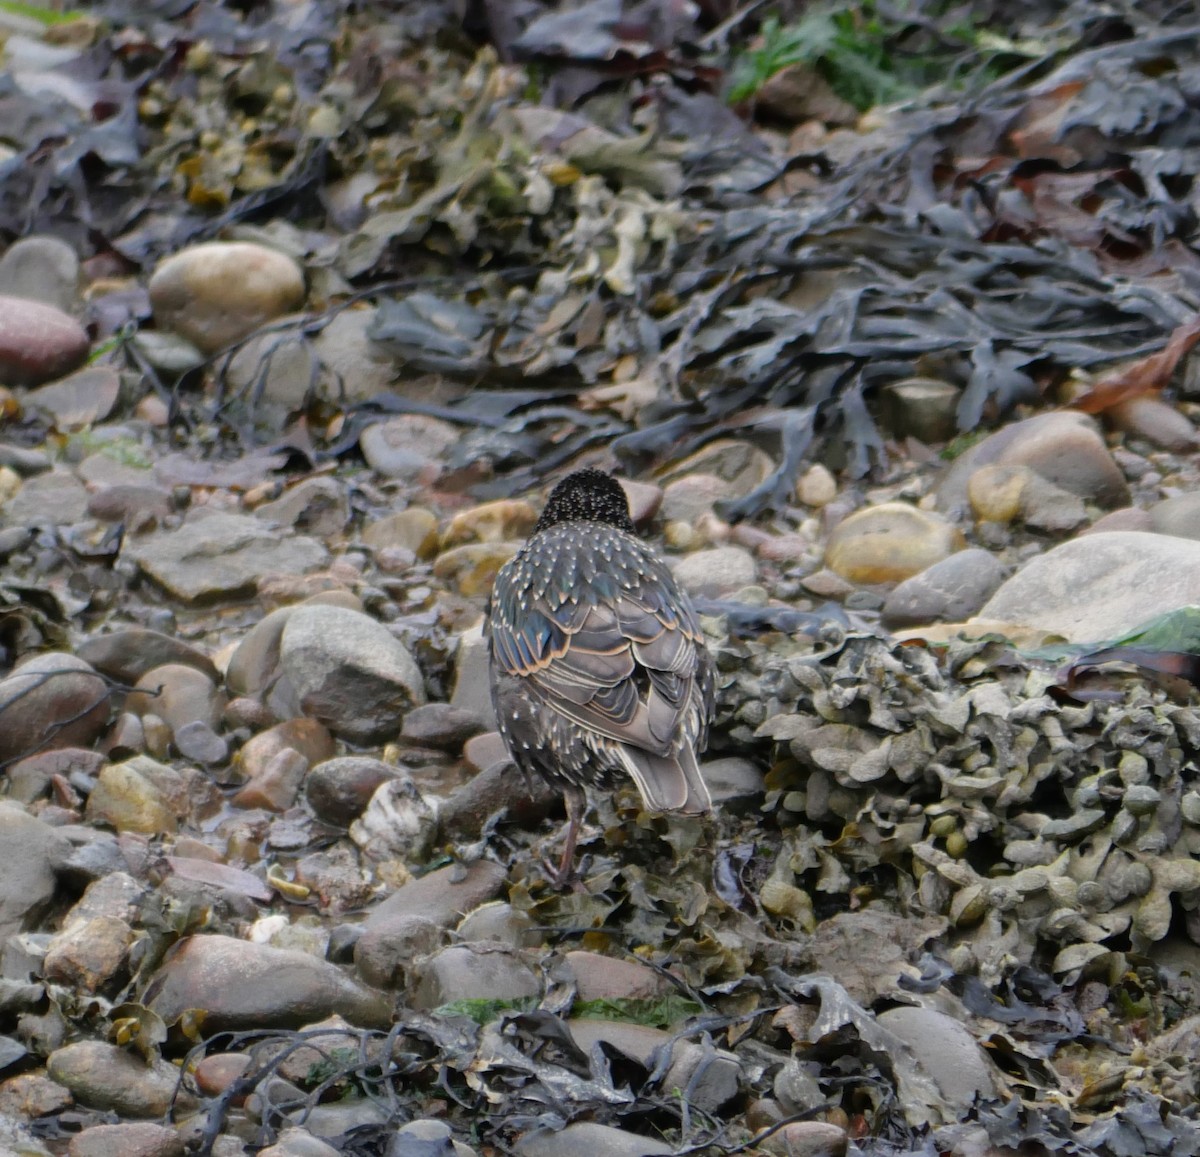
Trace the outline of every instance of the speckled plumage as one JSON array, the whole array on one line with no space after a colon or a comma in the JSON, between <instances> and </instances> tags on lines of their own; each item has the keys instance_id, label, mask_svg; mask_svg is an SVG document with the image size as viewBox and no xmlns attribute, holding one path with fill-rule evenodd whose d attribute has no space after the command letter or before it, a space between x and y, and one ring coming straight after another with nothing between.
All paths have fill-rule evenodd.
<instances>
[{"instance_id":1,"label":"speckled plumage","mask_svg":"<svg viewBox=\"0 0 1200 1157\"><path fill-rule=\"evenodd\" d=\"M696 754L705 748L713 701L713 669L693 609L656 550L636 537L623 491L615 480L596 469L573 473L554 489L533 535L497 575L491 597L488 623L492 693L501 732L517 765L563 788L574 819L585 786L606 786L624 774L636 782L648 810L699 813L711 810L711 800L697 768Z\"/></svg>"}]
</instances>

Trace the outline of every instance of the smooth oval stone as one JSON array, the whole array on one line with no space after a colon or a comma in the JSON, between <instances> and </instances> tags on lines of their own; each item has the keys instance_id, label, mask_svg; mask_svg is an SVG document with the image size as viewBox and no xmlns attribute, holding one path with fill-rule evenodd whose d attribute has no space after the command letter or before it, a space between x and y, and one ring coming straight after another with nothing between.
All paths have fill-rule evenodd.
<instances>
[{"instance_id":1,"label":"smooth oval stone","mask_svg":"<svg viewBox=\"0 0 1200 1157\"><path fill-rule=\"evenodd\" d=\"M409 651L383 625L367 615L341 607L308 604L298 608L286 621L280 645L280 663L308 715L324 723L336 734L356 743L374 743L397 733L405 710L426 701L423 677Z\"/></svg>"},{"instance_id":2,"label":"smooth oval stone","mask_svg":"<svg viewBox=\"0 0 1200 1157\"><path fill-rule=\"evenodd\" d=\"M1196 427L1184 414L1161 398L1153 396L1142 396L1118 404L1107 411L1107 416L1117 429L1144 439L1164 449L1181 453L1194 449L1199 439Z\"/></svg>"},{"instance_id":3,"label":"smooth oval stone","mask_svg":"<svg viewBox=\"0 0 1200 1157\"><path fill-rule=\"evenodd\" d=\"M681 558L671 565L675 579L684 590L695 596L715 598L732 593L754 583L757 577L756 563L750 552L741 547L727 546L694 552Z\"/></svg>"},{"instance_id":4,"label":"smooth oval stone","mask_svg":"<svg viewBox=\"0 0 1200 1157\"><path fill-rule=\"evenodd\" d=\"M22 664L0 681L0 762L18 759L41 750L75 746L88 747L100 733L108 720L110 706L108 686L85 661L66 653L50 652L35 656Z\"/></svg>"},{"instance_id":5,"label":"smooth oval stone","mask_svg":"<svg viewBox=\"0 0 1200 1157\"><path fill-rule=\"evenodd\" d=\"M797 483L796 496L799 502L810 507L821 508L832 502L837 495L837 483L831 472L824 465L817 463L812 466L802 475Z\"/></svg>"},{"instance_id":6,"label":"smooth oval stone","mask_svg":"<svg viewBox=\"0 0 1200 1157\"><path fill-rule=\"evenodd\" d=\"M1070 642L1095 643L1113 639L1160 615L1200 601L1200 543L1179 537L1135 532L1093 533L1064 543L1032 559L1002 585L978 613L981 618L1036 628L1061 634Z\"/></svg>"},{"instance_id":7,"label":"smooth oval stone","mask_svg":"<svg viewBox=\"0 0 1200 1157\"><path fill-rule=\"evenodd\" d=\"M953 462L939 483L936 491L938 508L945 512L966 509L968 502L967 491L968 479L983 465L1026 466L1043 478L1089 502L1108 508L1129 504L1130 497L1127 483L1104 441L1094 420L1078 412L1059 411L1036 416L1004 427L967 450Z\"/></svg>"},{"instance_id":8,"label":"smooth oval stone","mask_svg":"<svg viewBox=\"0 0 1200 1157\"><path fill-rule=\"evenodd\" d=\"M364 756L345 756L324 761L311 769L303 781L306 800L318 818L333 825L346 827L363 813L378 787L401 774L397 768L380 760Z\"/></svg>"},{"instance_id":9,"label":"smooth oval stone","mask_svg":"<svg viewBox=\"0 0 1200 1157\"><path fill-rule=\"evenodd\" d=\"M825 563L830 569L850 581L858 583L900 582L943 560L964 547L965 541L960 531L939 515L899 502L891 502L858 511L844 519L831 534L826 548Z\"/></svg>"},{"instance_id":10,"label":"smooth oval stone","mask_svg":"<svg viewBox=\"0 0 1200 1157\"><path fill-rule=\"evenodd\" d=\"M532 531L539 517L531 504L522 500L505 499L486 503L460 512L453 517L441 537L440 546L444 549L464 543L473 542L492 543L523 539Z\"/></svg>"},{"instance_id":11,"label":"smooth oval stone","mask_svg":"<svg viewBox=\"0 0 1200 1157\"><path fill-rule=\"evenodd\" d=\"M434 482L441 472L443 455L459 441L459 430L451 423L422 415L405 415L367 427L360 436L360 448L368 464L377 472L387 477L410 481Z\"/></svg>"},{"instance_id":12,"label":"smooth oval stone","mask_svg":"<svg viewBox=\"0 0 1200 1157\"><path fill-rule=\"evenodd\" d=\"M15 241L0 258L0 294L41 302L64 311L70 310L78 297L80 278L80 260L74 249L64 241L50 235L31 235Z\"/></svg>"},{"instance_id":13,"label":"smooth oval stone","mask_svg":"<svg viewBox=\"0 0 1200 1157\"><path fill-rule=\"evenodd\" d=\"M214 353L249 335L260 326L301 306L305 297L304 273L288 255L256 243L213 241L190 246L161 262L151 277L148 288L154 316L162 328L178 333L206 353Z\"/></svg>"},{"instance_id":14,"label":"smooth oval stone","mask_svg":"<svg viewBox=\"0 0 1200 1157\"><path fill-rule=\"evenodd\" d=\"M952 1105L971 1104L977 1096L985 1099L996 1096L997 1088L992 1068L978 1043L960 1022L934 1009L902 1006L886 1010L877 1015L876 1022L909 1045L921 1066L938 1087L947 1102Z\"/></svg>"},{"instance_id":15,"label":"smooth oval stone","mask_svg":"<svg viewBox=\"0 0 1200 1157\"><path fill-rule=\"evenodd\" d=\"M390 1023L392 1000L355 982L338 967L300 950L282 949L220 935L192 935L175 946L151 982L146 1003L170 1023L189 1008L206 1009L206 1032L274 1027L296 1027L336 1014L356 1025L379 1028Z\"/></svg>"},{"instance_id":16,"label":"smooth oval stone","mask_svg":"<svg viewBox=\"0 0 1200 1157\"><path fill-rule=\"evenodd\" d=\"M883 622L893 627L908 627L940 621L961 622L976 613L999 587L1005 576L1005 569L998 559L987 550L972 548L954 554L897 585L888 596L882 611Z\"/></svg>"},{"instance_id":17,"label":"smooth oval stone","mask_svg":"<svg viewBox=\"0 0 1200 1157\"><path fill-rule=\"evenodd\" d=\"M377 550L389 548L400 548L409 550L417 557L432 557L438 550L437 517L430 511L421 507L411 507L403 511L386 516L371 523L364 528L362 535L363 544Z\"/></svg>"},{"instance_id":18,"label":"smooth oval stone","mask_svg":"<svg viewBox=\"0 0 1200 1157\"><path fill-rule=\"evenodd\" d=\"M37 386L74 370L86 360L90 346L86 331L74 318L52 305L20 297L0 295L0 380L11 385Z\"/></svg>"},{"instance_id":19,"label":"smooth oval stone","mask_svg":"<svg viewBox=\"0 0 1200 1157\"><path fill-rule=\"evenodd\" d=\"M1200 493L1193 492L1162 500L1148 509L1149 528L1156 533L1200 541Z\"/></svg>"},{"instance_id":20,"label":"smooth oval stone","mask_svg":"<svg viewBox=\"0 0 1200 1157\"><path fill-rule=\"evenodd\" d=\"M204 672L190 665L169 663L149 670L139 679L134 691L126 699L126 710L138 716L153 714L164 720L175 731L192 722L201 721L213 729L219 726L225 703L224 695Z\"/></svg>"},{"instance_id":21,"label":"smooth oval stone","mask_svg":"<svg viewBox=\"0 0 1200 1157\"><path fill-rule=\"evenodd\" d=\"M47 1061L47 1070L50 1077L68 1089L82 1105L97 1109L111 1110L123 1115L137 1117L162 1117L174 1107L178 1109L195 1101L184 1091L182 1104L175 1096L178 1085L178 1068L159 1058L148 1064L132 1052L103 1041L85 1040L69 1044L52 1052Z\"/></svg>"}]
</instances>

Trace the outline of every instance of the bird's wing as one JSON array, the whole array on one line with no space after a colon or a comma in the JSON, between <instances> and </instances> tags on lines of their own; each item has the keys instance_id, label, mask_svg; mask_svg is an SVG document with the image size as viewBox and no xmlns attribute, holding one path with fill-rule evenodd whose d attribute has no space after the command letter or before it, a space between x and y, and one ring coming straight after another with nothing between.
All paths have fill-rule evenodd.
<instances>
[{"instance_id":1,"label":"bird's wing","mask_svg":"<svg viewBox=\"0 0 1200 1157\"><path fill-rule=\"evenodd\" d=\"M622 592L598 605L587 605L569 601L555 608L538 599L517 618L513 608L494 607L491 630L494 661L510 674L528 679L531 692L548 706L599 735L666 757L677 745L687 712L694 702L693 689L707 659L696 623L683 620L666 601L646 592Z\"/></svg>"}]
</instances>

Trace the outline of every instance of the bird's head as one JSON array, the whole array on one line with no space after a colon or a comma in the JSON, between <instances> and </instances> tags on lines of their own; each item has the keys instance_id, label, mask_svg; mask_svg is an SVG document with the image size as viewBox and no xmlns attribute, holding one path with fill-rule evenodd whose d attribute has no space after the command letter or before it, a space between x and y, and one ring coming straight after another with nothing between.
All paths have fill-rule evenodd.
<instances>
[{"instance_id":1,"label":"bird's head","mask_svg":"<svg viewBox=\"0 0 1200 1157\"><path fill-rule=\"evenodd\" d=\"M535 534L563 522L583 520L594 521L610 525L631 534L635 533L625 492L615 478L597 468L587 468L569 475L555 486L535 528Z\"/></svg>"}]
</instances>

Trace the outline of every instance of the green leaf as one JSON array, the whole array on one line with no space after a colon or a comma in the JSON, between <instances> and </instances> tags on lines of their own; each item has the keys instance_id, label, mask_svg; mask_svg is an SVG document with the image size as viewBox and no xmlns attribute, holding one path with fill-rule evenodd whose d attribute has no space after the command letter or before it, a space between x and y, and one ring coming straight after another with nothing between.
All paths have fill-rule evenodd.
<instances>
[{"instance_id":1,"label":"green leaf","mask_svg":"<svg viewBox=\"0 0 1200 1157\"><path fill-rule=\"evenodd\" d=\"M661 998L631 998L601 999L577 1002L572 1010L575 1016L637 1024L665 1029L689 1017L699 1015L705 1010L699 1004L677 993L673 993Z\"/></svg>"},{"instance_id":2,"label":"green leaf","mask_svg":"<svg viewBox=\"0 0 1200 1157\"><path fill-rule=\"evenodd\" d=\"M48 9L35 4L23 2L19 0L0 0L0 9L11 14L34 20L47 26L54 26L73 22L82 18L81 13L71 12L64 12Z\"/></svg>"},{"instance_id":3,"label":"green leaf","mask_svg":"<svg viewBox=\"0 0 1200 1157\"><path fill-rule=\"evenodd\" d=\"M439 1007L434 1014L441 1016L466 1016L481 1025L489 1023L503 1012L514 1011L522 1012L529 1011L537 1006L537 998L533 997L515 999L494 999L480 998L459 1000Z\"/></svg>"}]
</instances>

